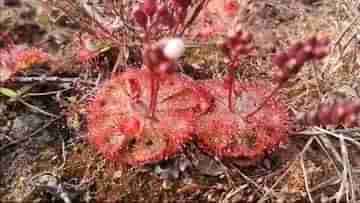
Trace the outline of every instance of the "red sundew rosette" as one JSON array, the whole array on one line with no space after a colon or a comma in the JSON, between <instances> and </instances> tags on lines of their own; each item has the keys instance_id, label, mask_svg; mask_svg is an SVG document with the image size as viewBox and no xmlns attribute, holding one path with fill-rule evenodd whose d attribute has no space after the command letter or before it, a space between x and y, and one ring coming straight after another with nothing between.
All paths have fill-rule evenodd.
<instances>
[{"instance_id":1,"label":"red sundew rosette","mask_svg":"<svg viewBox=\"0 0 360 203\"><path fill-rule=\"evenodd\" d=\"M224 112L219 112L213 111L205 115L202 116L201 115L197 121L196 132L197 137L199 146L205 151L212 154L222 157L224 156L226 152L233 141L233 137L238 131L240 129L244 128L245 123L243 122L241 117L237 117L237 115Z\"/></svg>"},{"instance_id":2,"label":"red sundew rosette","mask_svg":"<svg viewBox=\"0 0 360 203\"><path fill-rule=\"evenodd\" d=\"M282 142L286 142L288 135L289 124L290 120L287 107L280 99L275 96L267 101L265 106L258 112L249 118L248 122L252 128L259 129L264 129L268 136L268 141L266 142L269 150L273 148L272 146L276 146ZM243 115L247 115L255 109L259 105L263 102L264 98L268 96L268 92L264 85L254 84L240 84L240 88L238 89L236 94L237 96L235 109L240 110ZM246 103L243 98L248 98Z\"/></svg>"},{"instance_id":3,"label":"red sundew rosette","mask_svg":"<svg viewBox=\"0 0 360 203\"><path fill-rule=\"evenodd\" d=\"M143 127L142 122L138 119L134 117L130 117L124 114L118 114L104 113L94 112L94 118L89 117L89 121L88 125L89 131L89 136L88 138L91 143L95 144L99 152L103 154L107 158L110 160L117 160L119 155L121 151L125 149L127 142L138 137L141 132ZM123 128L124 124L128 124L126 128ZM131 121L135 122L137 125L132 124ZM130 121L130 126L128 125Z\"/></svg>"},{"instance_id":4,"label":"red sundew rosette","mask_svg":"<svg viewBox=\"0 0 360 203\"><path fill-rule=\"evenodd\" d=\"M26 70L30 68L34 65L41 64L45 64L49 62L50 58L48 54L38 49L34 48L28 48L22 45L18 45L5 49L7 48L0 49L0 82L4 82L10 79L14 75L19 72Z\"/></svg>"},{"instance_id":5,"label":"red sundew rosette","mask_svg":"<svg viewBox=\"0 0 360 203\"><path fill-rule=\"evenodd\" d=\"M235 83L234 105L235 104L234 112L230 112L227 105L227 90L224 85L224 81L216 80L202 81L202 87L210 92L215 98L215 107L208 113L200 117L197 122L196 131L200 145L205 151L223 158L241 158L254 160L264 155L265 153L273 151L281 142L286 142L289 119L287 111L284 105L277 98L271 98L261 110L245 121L245 116L259 105L266 96L266 89L263 85Z\"/></svg>"},{"instance_id":6,"label":"red sundew rosette","mask_svg":"<svg viewBox=\"0 0 360 203\"><path fill-rule=\"evenodd\" d=\"M175 73L161 79L157 107L155 114L155 118L150 118L148 113L150 101L150 72L145 69L140 70L136 69L131 69L126 72L113 78L104 84L89 107L88 123L89 135L89 141L97 146L97 149L108 159L118 161L132 165L141 165L155 162L166 159L171 156L182 150L184 144L193 138L195 118L202 113L207 110L209 105L207 99L189 78Z\"/></svg>"},{"instance_id":7,"label":"red sundew rosette","mask_svg":"<svg viewBox=\"0 0 360 203\"><path fill-rule=\"evenodd\" d=\"M49 55L46 53L34 48L29 48L18 52L15 57L16 64L15 67L16 70L22 70L31 67L32 65L39 64L44 64L48 62L49 60Z\"/></svg>"},{"instance_id":8,"label":"red sundew rosette","mask_svg":"<svg viewBox=\"0 0 360 203\"><path fill-rule=\"evenodd\" d=\"M164 116L166 119L155 121L152 119L145 119L144 129L137 139L131 140L134 142L129 144L125 150L120 154L119 159L121 161L127 163L131 165L140 165L159 161L167 159L178 152L182 151L184 144L189 141L194 130L192 119L183 114L180 114L173 112L167 114L163 113L159 113L160 116Z\"/></svg>"}]
</instances>

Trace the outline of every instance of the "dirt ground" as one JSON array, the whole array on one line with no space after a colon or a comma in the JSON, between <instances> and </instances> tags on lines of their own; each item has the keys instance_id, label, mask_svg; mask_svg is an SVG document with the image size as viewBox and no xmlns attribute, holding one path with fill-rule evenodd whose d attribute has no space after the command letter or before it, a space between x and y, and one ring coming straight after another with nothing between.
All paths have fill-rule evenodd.
<instances>
[{"instance_id":1,"label":"dirt ground","mask_svg":"<svg viewBox=\"0 0 360 203\"><path fill-rule=\"evenodd\" d=\"M193 144L189 144L183 153L171 159L160 163L138 167L125 166L105 160L85 138L87 134L86 117L87 104L96 91L99 83L108 77L113 65L112 61L102 64L105 68L101 71L85 71L79 65L67 64L68 49L72 46L70 42L79 28L77 24L67 21L66 17L55 9L50 12L49 8L42 6L40 0L0 0L0 32L11 32L17 44L37 45L56 56L65 57L60 71L56 70L55 76L59 78L81 78L82 82L63 82L66 80L20 82L7 84L7 88L20 92L21 97L10 98L0 95L0 202L173 202L356 202L360 201L360 128L346 129L334 126L326 128L304 128L300 125L292 125L288 143L284 143L278 150L248 167L245 160L218 160L203 153ZM291 42L303 39L320 32L328 35L332 40L332 49L330 55L319 64L307 64L301 72L281 93L289 106L293 117L315 107L319 103L337 97L360 99L360 68L358 56L360 39L358 34L359 28L360 4L354 0L239 0L243 6L240 10L243 27L255 35L256 52L243 60L244 69L239 71L239 79L246 81L257 79L269 81L272 68L270 54L288 47ZM215 50L199 46L187 50L182 71L195 79L218 78L223 76L222 62ZM42 74L55 71L46 67L36 67L24 76L36 77ZM128 53L126 64L133 65L138 53L136 49L131 49ZM6 42L0 38L0 48Z\"/></svg>"}]
</instances>

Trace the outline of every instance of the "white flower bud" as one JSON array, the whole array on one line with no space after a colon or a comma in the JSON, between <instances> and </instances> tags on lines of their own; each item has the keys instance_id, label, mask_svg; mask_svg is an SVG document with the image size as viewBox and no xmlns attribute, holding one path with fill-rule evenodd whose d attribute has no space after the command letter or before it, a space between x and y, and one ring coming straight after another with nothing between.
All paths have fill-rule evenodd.
<instances>
[{"instance_id":1,"label":"white flower bud","mask_svg":"<svg viewBox=\"0 0 360 203\"><path fill-rule=\"evenodd\" d=\"M178 38L172 38L174 39L169 39L163 49L163 52L164 54L167 58L175 60L182 56L185 50L185 45L182 39Z\"/></svg>"}]
</instances>

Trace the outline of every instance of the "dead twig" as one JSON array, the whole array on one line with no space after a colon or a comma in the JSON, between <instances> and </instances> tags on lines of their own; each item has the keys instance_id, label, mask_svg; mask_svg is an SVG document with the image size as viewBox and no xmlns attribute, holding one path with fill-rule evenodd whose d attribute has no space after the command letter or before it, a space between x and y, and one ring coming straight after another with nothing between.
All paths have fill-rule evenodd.
<instances>
[{"instance_id":1,"label":"dead twig","mask_svg":"<svg viewBox=\"0 0 360 203\"><path fill-rule=\"evenodd\" d=\"M235 189L233 189L225 195L225 196L221 202L222 203L226 203L231 202L231 198L233 197L240 192L246 189L249 185L248 183L246 184L241 185Z\"/></svg>"},{"instance_id":2,"label":"dead twig","mask_svg":"<svg viewBox=\"0 0 360 203\"><path fill-rule=\"evenodd\" d=\"M304 158L304 153L300 158L300 163L303 173L305 185L305 189L308 197L311 203L315 202L314 201L311 194L309 186L309 182L306 169L305 167Z\"/></svg>"},{"instance_id":3,"label":"dead twig","mask_svg":"<svg viewBox=\"0 0 360 203\"><path fill-rule=\"evenodd\" d=\"M33 93L27 93L22 96L22 98L30 97L45 96L52 95L56 95L60 93L68 91L74 88L69 87L71 88L67 88L59 90L45 92Z\"/></svg>"},{"instance_id":4,"label":"dead twig","mask_svg":"<svg viewBox=\"0 0 360 203\"><path fill-rule=\"evenodd\" d=\"M0 148L0 152L1 152L9 148L17 145L26 141L35 136L39 133L45 129L49 127L56 121L60 119L62 117L58 117L56 118L51 120L47 123L41 127L36 130L28 136L21 139L19 139L4 146Z\"/></svg>"},{"instance_id":5,"label":"dead twig","mask_svg":"<svg viewBox=\"0 0 360 203\"><path fill-rule=\"evenodd\" d=\"M339 139L345 139L343 140L348 141L356 146L360 149L360 143L358 142L354 139L346 136L346 137L343 135L339 135L330 131L324 129L319 127L315 127L315 129L326 134Z\"/></svg>"},{"instance_id":6,"label":"dead twig","mask_svg":"<svg viewBox=\"0 0 360 203\"><path fill-rule=\"evenodd\" d=\"M307 136L322 135L325 133L323 132L316 131L304 130L306 131L298 132L290 132L288 133L292 136L296 135L294 136ZM348 129L340 129L332 130L329 132L338 133L346 134L351 133L360 132L360 128L350 128Z\"/></svg>"},{"instance_id":7,"label":"dead twig","mask_svg":"<svg viewBox=\"0 0 360 203\"><path fill-rule=\"evenodd\" d=\"M185 24L182 29L180 33L180 36L182 36L188 27L193 23L200 13L200 12L209 2L209 0L202 0L197 6L192 13L189 19Z\"/></svg>"},{"instance_id":8,"label":"dead twig","mask_svg":"<svg viewBox=\"0 0 360 203\"><path fill-rule=\"evenodd\" d=\"M18 76L20 77L14 77L13 80L14 82L23 83L43 82L60 83L81 83L89 85L94 85L94 83L90 81L84 80L79 79L81 78L66 78L54 76L47 76L29 77L22 77Z\"/></svg>"},{"instance_id":9,"label":"dead twig","mask_svg":"<svg viewBox=\"0 0 360 203\"><path fill-rule=\"evenodd\" d=\"M266 192L258 202L259 203L263 203L267 200L269 195L272 194L274 189L288 174L293 165L295 165L297 161L308 149L313 142L315 138L313 137L311 137L306 144L303 149L296 157L289 166L288 168L277 180Z\"/></svg>"},{"instance_id":10,"label":"dead twig","mask_svg":"<svg viewBox=\"0 0 360 203\"><path fill-rule=\"evenodd\" d=\"M18 98L18 101L27 107L44 115L49 116L54 118L58 118L59 116L56 115L48 112L44 110L42 110L42 109L27 102L20 98Z\"/></svg>"},{"instance_id":11,"label":"dead twig","mask_svg":"<svg viewBox=\"0 0 360 203\"><path fill-rule=\"evenodd\" d=\"M216 156L214 160L219 163L222 168L223 168L225 176L226 176L228 182L232 187L234 184L234 182L232 178L231 177L230 173L230 169L217 157Z\"/></svg>"}]
</instances>

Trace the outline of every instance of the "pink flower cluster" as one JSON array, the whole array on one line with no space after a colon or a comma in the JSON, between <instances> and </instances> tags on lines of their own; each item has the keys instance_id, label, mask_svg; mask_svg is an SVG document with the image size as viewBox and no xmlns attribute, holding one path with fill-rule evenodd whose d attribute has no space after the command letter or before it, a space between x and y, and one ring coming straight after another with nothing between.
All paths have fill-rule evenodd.
<instances>
[{"instance_id":1,"label":"pink flower cluster","mask_svg":"<svg viewBox=\"0 0 360 203\"><path fill-rule=\"evenodd\" d=\"M347 100L339 100L331 104L320 104L317 109L305 114L302 119L304 125L333 125L342 124L347 127L351 127L355 126L358 119L357 116L360 112L360 103L355 101Z\"/></svg>"},{"instance_id":2,"label":"pink flower cluster","mask_svg":"<svg viewBox=\"0 0 360 203\"><path fill-rule=\"evenodd\" d=\"M303 66L305 62L315 59L321 59L328 55L329 51L329 46L330 40L325 36L316 36L309 39L303 42L298 42L291 46L287 51L278 53L274 55L273 59L273 63L279 68L274 74L274 80L280 83L287 81L291 76L296 75L300 71Z\"/></svg>"},{"instance_id":3,"label":"pink flower cluster","mask_svg":"<svg viewBox=\"0 0 360 203\"><path fill-rule=\"evenodd\" d=\"M156 0L144 0L143 4L138 5L138 7L134 9L133 13L133 17L136 23L142 27L142 28L148 32L152 32L152 29L158 30L162 27L166 27L169 29L176 29L180 27L178 26L184 25L185 20L188 13L188 9L191 4L191 0L171 0L170 5L164 4L166 3L161 3Z\"/></svg>"}]
</instances>

